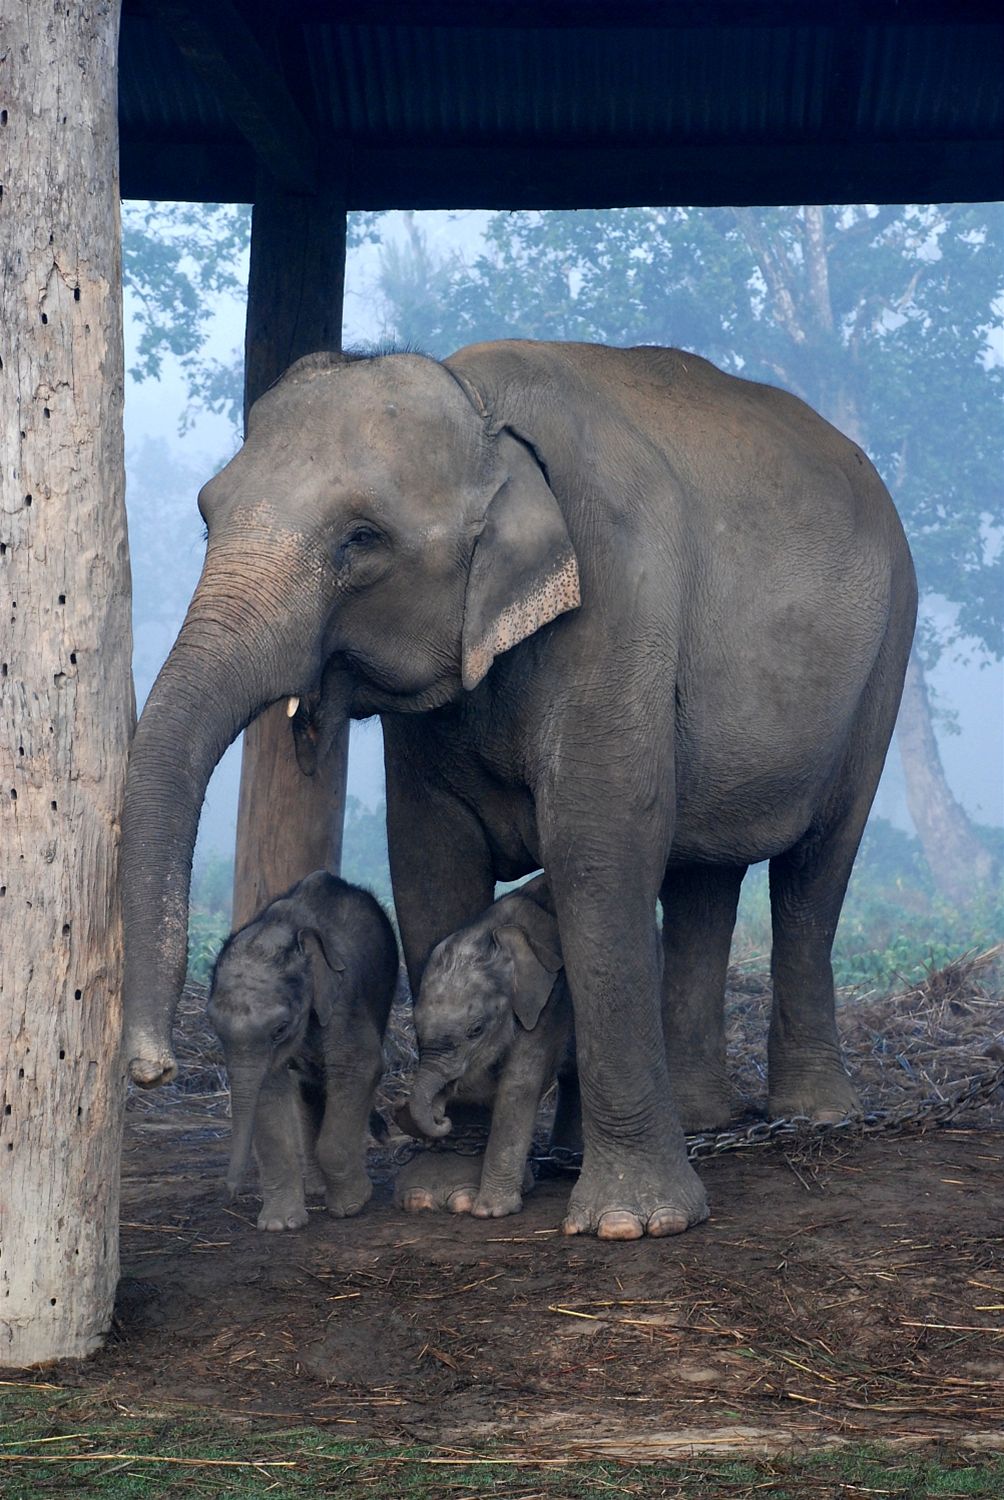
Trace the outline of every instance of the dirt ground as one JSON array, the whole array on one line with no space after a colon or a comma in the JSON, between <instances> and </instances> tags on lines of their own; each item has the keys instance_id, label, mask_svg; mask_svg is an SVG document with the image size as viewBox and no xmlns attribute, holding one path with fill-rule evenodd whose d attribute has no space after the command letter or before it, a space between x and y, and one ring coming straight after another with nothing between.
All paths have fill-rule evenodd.
<instances>
[{"instance_id":1,"label":"dirt ground","mask_svg":"<svg viewBox=\"0 0 1004 1500\"><path fill-rule=\"evenodd\" d=\"M713 1207L710 1222L678 1239L610 1245L557 1233L569 1179L541 1180L522 1214L501 1222L397 1213L390 1202L390 1157L374 1151L375 1200L358 1220L333 1221L318 1203L304 1232L279 1236L256 1232L254 1195L228 1206L223 1187L229 1128L219 1088L142 1097L129 1112L123 1176L122 1279L113 1338L93 1362L56 1377L124 1405L181 1402L235 1416L322 1424L346 1437L465 1446L491 1440L528 1452L645 1457L690 1452L766 1451L838 1440L937 1441L1000 1447L1004 1430L1004 1099L980 1110L974 1127L770 1146L716 1157L700 1165ZM870 1077L864 1051L886 1058L898 1025L921 1057L936 1027L954 1026L969 1038L971 1068L952 1058L955 1078L993 1062L1004 1025L1004 1006L978 970L906 995L843 1021L859 1071ZM901 1038L891 1053L897 1079L918 1075ZM748 981L733 998L733 1015L753 1009ZM894 1088L871 1101L902 1102Z\"/></svg>"}]
</instances>

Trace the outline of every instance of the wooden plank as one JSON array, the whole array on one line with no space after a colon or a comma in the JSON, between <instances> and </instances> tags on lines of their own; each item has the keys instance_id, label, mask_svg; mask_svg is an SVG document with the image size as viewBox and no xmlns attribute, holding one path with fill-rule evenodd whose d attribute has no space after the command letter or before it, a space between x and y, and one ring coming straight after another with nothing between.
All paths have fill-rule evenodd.
<instances>
[{"instance_id":1,"label":"wooden plank","mask_svg":"<svg viewBox=\"0 0 1004 1500\"><path fill-rule=\"evenodd\" d=\"M182 54L206 82L274 180L291 192L310 193L316 186L317 149L312 131L274 63L266 55L237 6L227 0L144 0L144 13L158 21L169 32Z\"/></svg>"},{"instance_id":2,"label":"wooden plank","mask_svg":"<svg viewBox=\"0 0 1004 1500\"><path fill-rule=\"evenodd\" d=\"M130 594L124 498L122 325L117 155L118 5L55 5L3 4L5 73L0 129L3 162L0 267L3 302L0 509L0 1285L0 1366L22 1366L91 1354L110 1326L118 1269L118 1212L123 1090L120 1061L122 943L118 885L118 829L133 719Z\"/></svg>"},{"instance_id":3,"label":"wooden plank","mask_svg":"<svg viewBox=\"0 0 1004 1500\"><path fill-rule=\"evenodd\" d=\"M294 360L309 352L340 347L345 255L344 193L332 189L308 198L286 194L263 180L254 206L246 341L245 410ZM238 816L233 915L235 928L250 919L262 906L312 870L325 867L339 872L348 752L348 725L310 778L303 775L296 764L292 733L282 702L259 716L245 731Z\"/></svg>"}]
</instances>

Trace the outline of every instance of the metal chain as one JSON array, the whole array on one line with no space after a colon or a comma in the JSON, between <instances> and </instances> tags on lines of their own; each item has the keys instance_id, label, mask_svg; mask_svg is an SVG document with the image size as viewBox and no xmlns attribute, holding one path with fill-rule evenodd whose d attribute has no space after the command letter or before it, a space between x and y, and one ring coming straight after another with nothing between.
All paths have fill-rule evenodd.
<instances>
[{"instance_id":1,"label":"metal chain","mask_svg":"<svg viewBox=\"0 0 1004 1500\"><path fill-rule=\"evenodd\" d=\"M711 1134L703 1133L687 1135L687 1156L692 1162L719 1154L765 1145L779 1140L828 1138L839 1134L870 1135L942 1124L989 1097L1004 1084L1004 1065L1003 1061L998 1067L963 1081L944 1095L928 1096L919 1102L871 1111L862 1115L848 1115L835 1122L817 1122L803 1115L756 1122L748 1128ZM582 1153L554 1146L549 1152L531 1158L535 1164L545 1164L572 1171L582 1165Z\"/></svg>"},{"instance_id":2,"label":"metal chain","mask_svg":"<svg viewBox=\"0 0 1004 1500\"><path fill-rule=\"evenodd\" d=\"M727 1152L750 1149L782 1140L829 1138L841 1134L863 1136L942 1124L990 1096L1004 1084L1004 1061L994 1069L968 1078L943 1095L929 1095L919 1102L879 1109L860 1115L848 1115L835 1122L817 1122L803 1115L756 1122L745 1129L687 1135L687 1159L696 1161ZM469 1130L462 1135L433 1142L405 1141L392 1154L392 1162L400 1167L421 1151L438 1151L470 1157L484 1152L488 1130ZM530 1164L577 1172L582 1163L582 1152L555 1146L547 1151L531 1155Z\"/></svg>"}]
</instances>

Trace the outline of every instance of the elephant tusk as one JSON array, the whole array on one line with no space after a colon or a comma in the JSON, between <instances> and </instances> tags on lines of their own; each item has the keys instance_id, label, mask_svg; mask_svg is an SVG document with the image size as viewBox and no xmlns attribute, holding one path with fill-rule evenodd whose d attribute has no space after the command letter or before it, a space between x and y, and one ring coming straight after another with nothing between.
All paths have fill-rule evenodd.
<instances>
[{"instance_id":1,"label":"elephant tusk","mask_svg":"<svg viewBox=\"0 0 1004 1500\"><path fill-rule=\"evenodd\" d=\"M291 696L288 700L286 710L287 718L293 718L299 709L300 699L298 696Z\"/></svg>"}]
</instances>

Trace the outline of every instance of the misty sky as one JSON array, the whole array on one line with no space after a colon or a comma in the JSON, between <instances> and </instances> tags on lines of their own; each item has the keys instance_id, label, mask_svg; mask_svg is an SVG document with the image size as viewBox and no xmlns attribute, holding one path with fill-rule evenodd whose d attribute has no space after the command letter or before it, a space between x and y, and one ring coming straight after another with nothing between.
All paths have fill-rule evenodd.
<instances>
[{"instance_id":1,"label":"misty sky","mask_svg":"<svg viewBox=\"0 0 1004 1500\"><path fill-rule=\"evenodd\" d=\"M982 823L1004 824L1004 663L989 661L975 653L968 663L950 660L947 653L928 676L939 702L956 713L960 733L938 735L949 782L970 815ZM179 418L187 400L183 379L171 360L166 360L161 381L127 382L125 424L131 529L136 537L142 528L135 507L149 503L149 476L138 474L138 459L149 440L159 439L169 445L170 455L204 481L234 452L236 438L226 419L204 415L183 437L178 435ZM376 282L379 248L368 244L350 253L347 267L344 330L345 345L381 337L383 331ZM229 750L211 782L203 815L198 858L210 849L232 852L240 747ZM349 778L349 792L371 805L383 796L382 752L379 725L353 725ZM414 216L435 250L476 254L487 213L427 213ZM178 565L195 582L204 546L193 486L189 507L181 506L180 525L174 520L173 546ZM243 342L244 305L233 298L220 303L213 321L209 353L225 359ZM909 828L894 743L873 811ZM150 684L148 663L137 649L137 691L140 707ZM148 644L166 656L181 616ZM388 214L380 226L385 239L400 234L401 215ZM135 332L129 320L129 294L126 298L126 365L130 366Z\"/></svg>"}]
</instances>

